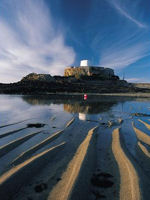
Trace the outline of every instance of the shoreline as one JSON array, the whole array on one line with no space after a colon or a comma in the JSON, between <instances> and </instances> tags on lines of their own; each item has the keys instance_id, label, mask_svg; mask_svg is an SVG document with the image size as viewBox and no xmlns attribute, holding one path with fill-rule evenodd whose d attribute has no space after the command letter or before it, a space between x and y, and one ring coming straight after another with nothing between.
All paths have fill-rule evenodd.
<instances>
[{"instance_id":1,"label":"shoreline","mask_svg":"<svg viewBox=\"0 0 150 200\"><path fill-rule=\"evenodd\" d=\"M6 95L19 96L40 96L44 95L49 96L84 96L84 94L86 94L92 97L93 96L105 96L120 97L135 97L150 98L150 93L87 93L89 92L85 93L87 92L83 93L73 93L63 92L60 92L56 93L40 93L24 94L20 94L22 93L18 94L12 93L13 94L0 93L0 95L4 95L8 96Z\"/></svg>"}]
</instances>

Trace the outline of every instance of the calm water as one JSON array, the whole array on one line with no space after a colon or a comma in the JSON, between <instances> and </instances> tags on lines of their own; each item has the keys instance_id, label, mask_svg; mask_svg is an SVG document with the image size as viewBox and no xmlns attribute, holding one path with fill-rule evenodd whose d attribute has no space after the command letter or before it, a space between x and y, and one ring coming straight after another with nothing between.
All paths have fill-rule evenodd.
<instances>
[{"instance_id":1,"label":"calm water","mask_svg":"<svg viewBox=\"0 0 150 200\"><path fill-rule=\"evenodd\" d=\"M19 132L16 133L3 138L0 141L0 145L3 145L19 137L27 134L27 133L41 130L46 132L47 130L51 133L58 131L64 128L67 122L74 117L78 119L82 122L87 121L98 123L107 123L107 121L112 121L114 122L120 118L124 120L123 128L124 126L124 131L128 132L130 128L129 124L132 118L138 128L142 128L143 131L147 130L147 134L150 134L143 124L139 123L136 116L132 116L132 113L150 114L150 101L147 99L138 99L102 97L89 97L86 101L81 97L77 97L69 99L63 97L63 99L51 99L51 97L45 96L36 96L38 97L30 96L1 95L0 96L0 126L3 128L0 128L0 134L3 134L7 132L20 129L25 128ZM27 125L31 123L33 124L40 123L45 124L45 126L41 128L37 128L33 127L31 128L26 128ZM41 136L38 135L31 139L31 143L40 139L47 137L47 135L41 134ZM147 122L150 117L146 116L140 116L139 118ZM128 142L127 143L135 140L134 136L130 134L130 140L124 140ZM6 125L10 125L11 126L2 127ZM127 137L128 134L124 135ZM19 147L23 146L23 144Z\"/></svg>"},{"instance_id":2,"label":"calm water","mask_svg":"<svg viewBox=\"0 0 150 200\"><path fill-rule=\"evenodd\" d=\"M150 99L137 99L106 97L90 97L86 100L83 100L83 97L73 98L69 99L65 98L61 99L51 99L51 97L45 96L40 96L36 97L32 96L26 96L4 95L0 95L0 126L2 126L23 121L22 124L35 123L44 123L48 126L53 126L57 123L59 124L59 128L63 127L64 124L75 115L77 117L81 120L100 120L100 118L104 118L109 116L109 120L120 117L124 119L128 118L133 113L137 113L150 114ZM15 127L20 127L19 123ZM11 127L5 127L6 130ZM146 116L143 117L146 119Z\"/></svg>"},{"instance_id":3,"label":"calm water","mask_svg":"<svg viewBox=\"0 0 150 200\"><path fill-rule=\"evenodd\" d=\"M74 117L79 119L81 121L101 122L114 121L120 118L127 121L131 119L131 118L135 121L136 125L144 130L145 126L137 121L136 116L131 115L134 113L139 113L144 114L143 116L137 117L139 118L148 122L149 116L144 116L150 114L150 100L148 99L119 98L103 97L90 97L86 100L83 99L83 97L77 97L69 99L63 97L63 99L51 99L51 97L45 96L36 96L38 97L30 96L1 95L0 96L0 134L10 131L19 129L27 127L28 124L33 123L33 124L40 123L45 124L45 126L37 130L48 130L54 131L64 128L66 123ZM22 130L22 134L26 133L29 130L25 129L26 130ZM34 130L38 129L34 127L27 129ZM1 146L4 141L0 141ZM15 137L15 133L11 138ZM2 127L6 125L9 126Z\"/></svg>"},{"instance_id":4,"label":"calm water","mask_svg":"<svg viewBox=\"0 0 150 200\"><path fill-rule=\"evenodd\" d=\"M58 130L63 129L65 125L73 116L77 118L82 121L105 122L109 120L113 120L114 121L119 118L127 121L133 118L137 126L142 128L143 130L145 129L144 124L138 123L136 116L132 116L133 113L140 113L150 115L150 100L146 99L138 99L102 97L89 97L86 101L82 97L67 99L68 98L58 99L51 99L51 97L45 96L40 96L36 97L32 96L26 96L4 95L0 95L0 125L2 128L0 130L0 135L8 131L16 130L20 128L25 128L28 124L33 123L41 123L46 125L38 129L47 130ZM144 116L137 117L148 122L149 116ZM32 127L31 130L37 130L37 128ZM26 128L22 133L23 134L27 132ZM2 127L9 124L11 126ZM1 146L3 141L0 141ZM15 134L12 135L15 137Z\"/></svg>"},{"instance_id":5,"label":"calm water","mask_svg":"<svg viewBox=\"0 0 150 200\"><path fill-rule=\"evenodd\" d=\"M9 123L13 123L18 121L36 118L42 120L49 119L52 115L56 115L62 117L63 114L66 117L71 117L72 114L77 113L82 113L89 116L95 115L100 116L98 115L106 111L111 113L116 116L121 116L128 113L128 114L137 112L140 113L150 114L150 100L146 98L142 98L138 99L128 98L100 97L90 97L86 100L83 100L83 97L74 98L68 99L67 98L63 99L59 98L55 99L51 99L51 97L45 96L40 96L36 97L32 96L28 96L6 95L0 95L0 113L1 115L0 120L0 124L3 125Z\"/></svg>"}]
</instances>

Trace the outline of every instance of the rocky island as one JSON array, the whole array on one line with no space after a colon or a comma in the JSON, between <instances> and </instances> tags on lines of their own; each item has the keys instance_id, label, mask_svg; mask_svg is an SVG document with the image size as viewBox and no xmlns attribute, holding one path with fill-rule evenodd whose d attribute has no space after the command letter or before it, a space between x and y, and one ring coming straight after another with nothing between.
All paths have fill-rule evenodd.
<instances>
[{"instance_id":1,"label":"rocky island","mask_svg":"<svg viewBox=\"0 0 150 200\"><path fill-rule=\"evenodd\" d=\"M31 73L24 77L18 82L14 83L6 84L0 83L0 93L7 94L38 94L61 93L113 93L144 92L150 92L150 88L145 88L137 87L133 84L131 84L124 80L120 80L120 78L115 74L113 69L96 66L89 66L87 59L80 62L80 66L74 66L66 67L64 71L64 76L52 76L49 74L43 74Z\"/></svg>"}]
</instances>

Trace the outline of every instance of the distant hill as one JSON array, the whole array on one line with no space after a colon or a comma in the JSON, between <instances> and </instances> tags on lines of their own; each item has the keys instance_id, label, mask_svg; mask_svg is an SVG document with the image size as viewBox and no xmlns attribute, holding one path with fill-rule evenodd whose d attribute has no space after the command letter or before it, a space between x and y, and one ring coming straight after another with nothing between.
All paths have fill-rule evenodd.
<instances>
[{"instance_id":1,"label":"distant hill","mask_svg":"<svg viewBox=\"0 0 150 200\"><path fill-rule=\"evenodd\" d=\"M132 85L137 88L150 89L150 83L133 83Z\"/></svg>"}]
</instances>

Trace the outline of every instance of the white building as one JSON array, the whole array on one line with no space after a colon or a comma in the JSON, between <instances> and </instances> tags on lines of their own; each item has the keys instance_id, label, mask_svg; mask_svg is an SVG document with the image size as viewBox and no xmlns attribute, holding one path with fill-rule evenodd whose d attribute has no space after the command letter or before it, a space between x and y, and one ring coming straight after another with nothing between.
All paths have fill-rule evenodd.
<instances>
[{"instance_id":1,"label":"white building","mask_svg":"<svg viewBox=\"0 0 150 200\"><path fill-rule=\"evenodd\" d=\"M87 60L81 60L80 62L80 66L89 66L89 61Z\"/></svg>"}]
</instances>

